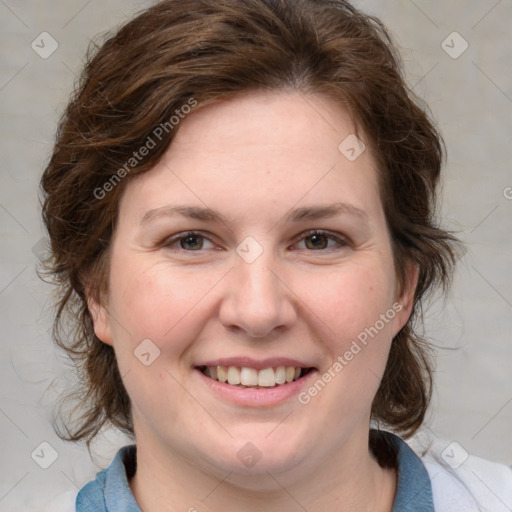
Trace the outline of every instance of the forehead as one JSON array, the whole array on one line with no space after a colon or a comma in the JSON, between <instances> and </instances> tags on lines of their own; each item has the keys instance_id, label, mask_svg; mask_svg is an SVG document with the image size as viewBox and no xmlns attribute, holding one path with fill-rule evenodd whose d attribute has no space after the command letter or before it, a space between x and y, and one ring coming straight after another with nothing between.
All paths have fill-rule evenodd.
<instances>
[{"instance_id":1,"label":"forehead","mask_svg":"<svg viewBox=\"0 0 512 512\"><path fill-rule=\"evenodd\" d=\"M285 208L304 201L345 202L349 200L362 209L372 208L378 195L374 162L367 145L364 151L357 144L355 125L343 105L325 96L304 94L299 92L252 92L195 109L181 121L174 140L161 161L151 170L129 182L125 195L133 206L142 209L162 207L178 199L197 205L248 210L251 204L260 209L265 205L278 204ZM364 139L364 135L357 133L357 137Z\"/></svg>"},{"instance_id":2,"label":"forehead","mask_svg":"<svg viewBox=\"0 0 512 512\"><path fill-rule=\"evenodd\" d=\"M247 153L256 150L281 151L286 150L297 153L325 151L332 155L338 155L338 144L356 131L355 125L343 105L324 95L307 95L298 91L275 91L271 92L251 91L224 100L222 99L193 111L181 124L173 142L175 159L182 152L192 151L197 146L206 147L214 153L231 152L230 149ZM312 144L305 143L311 138Z\"/></svg>"}]
</instances>

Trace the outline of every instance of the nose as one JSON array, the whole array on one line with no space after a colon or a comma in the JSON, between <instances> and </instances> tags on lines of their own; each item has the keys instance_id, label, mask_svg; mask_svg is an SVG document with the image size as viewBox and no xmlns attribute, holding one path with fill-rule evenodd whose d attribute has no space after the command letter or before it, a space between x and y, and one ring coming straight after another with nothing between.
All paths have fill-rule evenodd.
<instances>
[{"instance_id":1,"label":"nose","mask_svg":"<svg viewBox=\"0 0 512 512\"><path fill-rule=\"evenodd\" d=\"M225 285L226 292L220 307L219 315L221 323L228 329L243 332L249 337L262 338L291 326L296 319L296 311L293 300L293 293L268 259L262 255L256 261L249 263L239 259L230 273Z\"/></svg>"}]
</instances>

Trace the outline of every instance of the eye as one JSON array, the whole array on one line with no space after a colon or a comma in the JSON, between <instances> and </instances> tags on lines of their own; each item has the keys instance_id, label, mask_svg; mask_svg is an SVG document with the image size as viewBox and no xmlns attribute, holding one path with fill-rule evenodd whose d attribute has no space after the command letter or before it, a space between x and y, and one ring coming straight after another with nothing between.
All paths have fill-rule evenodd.
<instances>
[{"instance_id":1,"label":"eye","mask_svg":"<svg viewBox=\"0 0 512 512\"><path fill-rule=\"evenodd\" d=\"M179 239L179 244L180 248L187 250L199 250L203 248L204 242L204 237L201 235L187 235L187 236Z\"/></svg>"},{"instance_id":2,"label":"eye","mask_svg":"<svg viewBox=\"0 0 512 512\"><path fill-rule=\"evenodd\" d=\"M298 248L305 248L314 251L321 251L323 250L343 247L348 245L347 241L341 237L322 231L311 231L302 235L303 237L297 246L300 246L303 242L304 246Z\"/></svg>"},{"instance_id":3,"label":"eye","mask_svg":"<svg viewBox=\"0 0 512 512\"><path fill-rule=\"evenodd\" d=\"M212 242L208 238L203 235L199 233L193 232L186 233L182 233L174 236L168 239L164 244L166 248L188 251L199 251L203 249L212 248L213 246ZM208 243L210 245L208 248Z\"/></svg>"}]
</instances>

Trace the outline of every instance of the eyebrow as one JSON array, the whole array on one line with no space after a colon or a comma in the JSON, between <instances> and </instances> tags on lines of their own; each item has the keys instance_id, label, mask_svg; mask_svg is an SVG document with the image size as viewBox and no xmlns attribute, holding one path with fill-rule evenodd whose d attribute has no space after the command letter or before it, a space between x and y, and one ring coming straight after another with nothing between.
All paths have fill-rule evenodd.
<instances>
[{"instance_id":1,"label":"eyebrow","mask_svg":"<svg viewBox=\"0 0 512 512\"><path fill-rule=\"evenodd\" d=\"M368 221L368 216L366 212L353 205L346 203L336 203L331 205L321 206L302 207L297 209L291 210L284 218L285 221L297 222L307 220L314 220L332 217L341 214L346 214L360 218L361 220Z\"/></svg>"},{"instance_id":2,"label":"eyebrow","mask_svg":"<svg viewBox=\"0 0 512 512\"><path fill-rule=\"evenodd\" d=\"M309 206L290 210L281 220L285 222L298 222L308 220L315 220L329 218L341 214L351 215L367 222L369 217L366 212L353 205L346 203L336 203L331 205L319 206ZM163 217L171 217L180 216L197 220L204 221L216 222L224 224L228 224L226 217L216 211L209 208L190 206L172 206L168 205L155 209L150 210L144 214L141 220L141 224L145 224L156 220Z\"/></svg>"},{"instance_id":3,"label":"eyebrow","mask_svg":"<svg viewBox=\"0 0 512 512\"><path fill-rule=\"evenodd\" d=\"M171 217L180 216L190 218L197 220L217 222L226 224L226 218L221 214L209 208L186 206L163 206L163 207L151 210L145 213L141 220L141 224L145 224L163 217Z\"/></svg>"}]
</instances>

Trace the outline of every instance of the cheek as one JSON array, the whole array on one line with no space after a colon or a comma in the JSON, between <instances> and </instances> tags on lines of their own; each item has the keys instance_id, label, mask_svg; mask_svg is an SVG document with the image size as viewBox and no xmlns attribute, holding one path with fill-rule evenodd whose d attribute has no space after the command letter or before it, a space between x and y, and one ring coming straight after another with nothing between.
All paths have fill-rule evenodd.
<instances>
[{"instance_id":1,"label":"cheek","mask_svg":"<svg viewBox=\"0 0 512 512\"><path fill-rule=\"evenodd\" d=\"M306 296L304 289L302 296L309 297L305 307L315 313L321 345L328 353L328 366L321 370L321 378L328 382L329 393L317 393L316 389L311 390L311 396L315 396L316 406L322 409L331 410L336 417L344 417L350 410L355 418L366 413L377 390L386 365L397 318L397 305L394 301L394 283L392 270L385 265L376 265L369 262L365 265L349 266L332 274ZM319 384L318 388L322 389L324 384Z\"/></svg>"},{"instance_id":2,"label":"cheek","mask_svg":"<svg viewBox=\"0 0 512 512\"><path fill-rule=\"evenodd\" d=\"M205 319L200 320L197 316L201 310L201 303L208 295L219 280L221 273L214 271L206 272L177 270L164 261L148 266L143 265L143 257L126 262L111 273L110 279L111 287L111 312L114 319L114 341L126 340L130 343L136 345L145 339L150 339L163 351L179 352L184 348L180 344L180 339L190 338L190 329L200 330ZM183 336L185 329L188 336Z\"/></svg>"},{"instance_id":3,"label":"cheek","mask_svg":"<svg viewBox=\"0 0 512 512\"><path fill-rule=\"evenodd\" d=\"M321 368L318 379L302 395L302 403L309 403L305 410L330 411L330 421L323 427L326 433L330 428L334 432L352 424L358 419L366 418L369 412L386 366L393 335L394 325L397 313L389 286L391 282L388 275L384 272L379 273L375 268L360 269L345 273L341 272L334 275L320 288L314 294L310 294L306 309L312 309L318 318L315 323L320 346L327 351L328 355L325 367Z\"/></svg>"},{"instance_id":4,"label":"cheek","mask_svg":"<svg viewBox=\"0 0 512 512\"><path fill-rule=\"evenodd\" d=\"M315 287L308 286L306 282L302 284L300 295L306 298L306 304L311 311L315 312L324 325L326 337L330 339L332 344L337 345L341 348L349 341L356 339L358 335L375 324L383 314L389 313L386 319L386 329L379 329L386 331L391 330L395 316L393 308L394 286L392 271L383 265L378 265L368 262L365 264L349 265L318 280Z\"/></svg>"},{"instance_id":5,"label":"cheek","mask_svg":"<svg viewBox=\"0 0 512 512\"><path fill-rule=\"evenodd\" d=\"M179 383L183 382L188 368L186 354L193 340L197 339L205 323L204 299L218 280L213 272L207 276L200 272L190 273L174 270L168 264L160 263L145 267L138 258L126 259L110 274L111 296L111 312L114 346L118 363L123 380L135 410L139 411L138 418L150 417L157 423L172 411L177 411L178 406L171 397L182 396L182 389ZM197 405L192 401L188 405L192 411Z\"/></svg>"}]
</instances>

